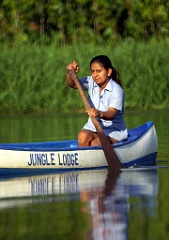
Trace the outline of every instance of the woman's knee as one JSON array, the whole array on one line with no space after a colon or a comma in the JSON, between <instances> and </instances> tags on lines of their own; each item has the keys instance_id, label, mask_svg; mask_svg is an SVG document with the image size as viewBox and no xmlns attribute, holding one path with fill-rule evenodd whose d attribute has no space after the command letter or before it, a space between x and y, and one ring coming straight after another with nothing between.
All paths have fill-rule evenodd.
<instances>
[{"instance_id":1,"label":"woman's knee","mask_svg":"<svg viewBox=\"0 0 169 240\"><path fill-rule=\"evenodd\" d=\"M81 130L78 134L78 144L79 146L83 146L87 145L88 133L88 131L86 130Z\"/></svg>"},{"instance_id":2,"label":"woman's knee","mask_svg":"<svg viewBox=\"0 0 169 240\"><path fill-rule=\"evenodd\" d=\"M85 129L81 130L78 134L78 145L81 146L89 146L91 142L94 138L94 133L91 132L91 131Z\"/></svg>"}]
</instances>

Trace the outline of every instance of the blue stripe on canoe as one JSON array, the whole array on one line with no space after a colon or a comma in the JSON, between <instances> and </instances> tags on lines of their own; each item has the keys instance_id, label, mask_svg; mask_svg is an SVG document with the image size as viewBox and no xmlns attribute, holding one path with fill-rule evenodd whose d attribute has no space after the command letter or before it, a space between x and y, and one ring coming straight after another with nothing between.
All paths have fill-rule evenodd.
<instances>
[{"instance_id":1,"label":"blue stripe on canoe","mask_svg":"<svg viewBox=\"0 0 169 240\"><path fill-rule=\"evenodd\" d=\"M124 163L123 166L127 168L129 167L133 167L146 166L156 166L156 162L157 152L153 152L155 153L152 153L143 157L136 159L127 163Z\"/></svg>"}]
</instances>

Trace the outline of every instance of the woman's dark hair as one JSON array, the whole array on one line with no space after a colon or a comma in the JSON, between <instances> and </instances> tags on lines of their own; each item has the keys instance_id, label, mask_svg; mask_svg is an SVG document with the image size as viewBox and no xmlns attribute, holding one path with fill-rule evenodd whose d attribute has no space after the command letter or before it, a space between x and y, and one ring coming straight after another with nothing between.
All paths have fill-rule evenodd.
<instances>
[{"instance_id":1,"label":"woman's dark hair","mask_svg":"<svg viewBox=\"0 0 169 240\"><path fill-rule=\"evenodd\" d=\"M90 64L90 68L91 68L91 64L95 62L96 62L100 63L107 71L110 67L112 70L112 74L111 72L110 78L111 78L116 82L122 87L122 85L119 74L116 69L112 66L111 60L105 55L99 55L95 57L91 60Z\"/></svg>"}]
</instances>

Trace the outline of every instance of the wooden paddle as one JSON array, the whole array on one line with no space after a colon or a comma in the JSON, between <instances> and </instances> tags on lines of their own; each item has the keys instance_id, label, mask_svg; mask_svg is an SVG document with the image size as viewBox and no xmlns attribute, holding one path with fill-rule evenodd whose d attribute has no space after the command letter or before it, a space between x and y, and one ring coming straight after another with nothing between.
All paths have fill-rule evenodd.
<instances>
[{"instance_id":1,"label":"wooden paddle","mask_svg":"<svg viewBox=\"0 0 169 240\"><path fill-rule=\"evenodd\" d=\"M101 143L104 153L106 159L109 167L113 169L118 169L123 168L122 164L118 158L109 140L106 136L96 117L91 116L90 119L91 117L92 122L95 127ZM75 69L70 69L72 70L67 70L68 73L71 78L75 83L79 92L83 102L86 110L89 110L91 107L86 96L78 79L75 72Z\"/></svg>"}]
</instances>

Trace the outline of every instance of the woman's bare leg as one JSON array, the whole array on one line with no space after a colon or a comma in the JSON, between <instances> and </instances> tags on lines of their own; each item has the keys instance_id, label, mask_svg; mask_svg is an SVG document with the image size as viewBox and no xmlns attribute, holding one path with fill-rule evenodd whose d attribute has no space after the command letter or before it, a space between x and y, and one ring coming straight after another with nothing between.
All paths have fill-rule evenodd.
<instances>
[{"instance_id":1,"label":"woman's bare leg","mask_svg":"<svg viewBox=\"0 0 169 240\"><path fill-rule=\"evenodd\" d=\"M97 134L97 133L91 131L86 129L82 129L78 134L78 144L79 148L81 146L100 146L101 144L100 140ZM108 137L111 143L114 144L112 143L117 143L118 141L116 139Z\"/></svg>"},{"instance_id":2,"label":"woman's bare leg","mask_svg":"<svg viewBox=\"0 0 169 240\"><path fill-rule=\"evenodd\" d=\"M89 130L83 129L78 133L78 146L94 146L101 145L98 143L101 143L97 140L99 140L97 133L95 133ZM97 144L98 145L93 145L93 144Z\"/></svg>"}]
</instances>

